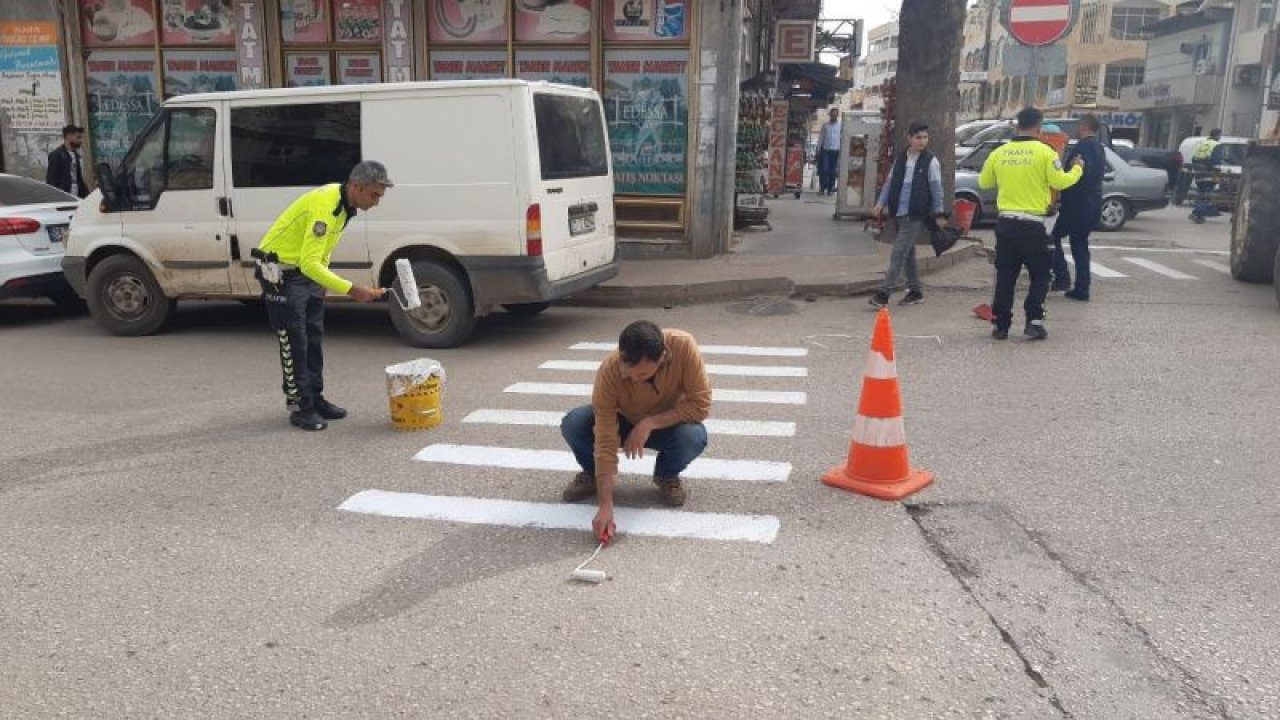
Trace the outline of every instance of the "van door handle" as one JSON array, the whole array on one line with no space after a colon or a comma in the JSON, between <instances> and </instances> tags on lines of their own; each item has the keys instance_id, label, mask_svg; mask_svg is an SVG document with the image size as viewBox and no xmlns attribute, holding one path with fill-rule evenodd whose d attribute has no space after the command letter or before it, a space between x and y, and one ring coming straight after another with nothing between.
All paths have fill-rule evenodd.
<instances>
[{"instance_id":1,"label":"van door handle","mask_svg":"<svg viewBox=\"0 0 1280 720\"><path fill-rule=\"evenodd\" d=\"M232 217L232 206L230 198L226 197L218 197L218 207L219 215L223 217Z\"/></svg>"},{"instance_id":2,"label":"van door handle","mask_svg":"<svg viewBox=\"0 0 1280 720\"><path fill-rule=\"evenodd\" d=\"M547 191L548 194L562 194L565 190L561 187L556 187L554 188L548 188Z\"/></svg>"},{"instance_id":3,"label":"van door handle","mask_svg":"<svg viewBox=\"0 0 1280 720\"><path fill-rule=\"evenodd\" d=\"M229 234L230 248L230 256L233 261L238 261L241 259L241 255L239 243L237 234Z\"/></svg>"}]
</instances>

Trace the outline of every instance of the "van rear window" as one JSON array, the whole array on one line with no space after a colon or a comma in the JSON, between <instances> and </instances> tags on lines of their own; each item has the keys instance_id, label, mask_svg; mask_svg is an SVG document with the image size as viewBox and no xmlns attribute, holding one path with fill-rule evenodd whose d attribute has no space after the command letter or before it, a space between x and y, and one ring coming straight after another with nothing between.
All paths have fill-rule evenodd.
<instances>
[{"instance_id":1,"label":"van rear window","mask_svg":"<svg viewBox=\"0 0 1280 720\"><path fill-rule=\"evenodd\" d=\"M231 114L231 150L233 183L236 188L256 188L312 186L345 181L352 167L361 161L361 119L359 102L333 102L234 108Z\"/></svg>"},{"instance_id":2,"label":"van rear window","mask_svg":"<svg viewBox=\"0 0 1280 720\"><path fill-rule=\"evenodd\" d=\"M608 173L607 146L603 120L599 102L589 98L539 93L534 98L542 180L554 180L602 176Z\"/></svg>"}]
</instances>

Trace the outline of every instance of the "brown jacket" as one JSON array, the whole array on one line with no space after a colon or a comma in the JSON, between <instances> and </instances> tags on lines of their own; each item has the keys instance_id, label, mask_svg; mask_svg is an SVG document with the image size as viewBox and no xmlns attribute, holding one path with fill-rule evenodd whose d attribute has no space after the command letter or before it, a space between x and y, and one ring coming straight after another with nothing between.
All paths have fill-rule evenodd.
<instances>
[{"instance_id":1,"label":"brown jacket","mask_svg":"<svg viewBox=\"0 0 1280 720\"><path fill-rule=\"evenodd\" d=\"M712 393L702 358L694 338L687 332L670 329L664 331L667 352L651 382L636 384L625 373L619 352L615 350L602 362L595 381L592 402L595 420L595 463L597 476L617 474L619 461L618 456L622 441L618 418L619 414L634 425L647 418L675 408L682 423L700 423L708 417L711 404Z\"/></svg>"}]
</instances>

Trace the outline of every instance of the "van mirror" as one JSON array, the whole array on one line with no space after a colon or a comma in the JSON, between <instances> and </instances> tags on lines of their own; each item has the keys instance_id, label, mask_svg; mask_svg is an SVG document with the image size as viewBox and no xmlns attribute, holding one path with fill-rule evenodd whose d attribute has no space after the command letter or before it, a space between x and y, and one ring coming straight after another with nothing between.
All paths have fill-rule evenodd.
<instances>
[{"instance_id":1,"label":"van mirror","mask_svg":"<svg viewBox=\"0 0 1280 720\"><path fill-rule=\"evenodd\" d=\"M115 177L110 165L103 161L95 166L95 175L98 186L102 191L107 209L111 211L119 211L119 195Z\"/></svg>"}]
</instances>

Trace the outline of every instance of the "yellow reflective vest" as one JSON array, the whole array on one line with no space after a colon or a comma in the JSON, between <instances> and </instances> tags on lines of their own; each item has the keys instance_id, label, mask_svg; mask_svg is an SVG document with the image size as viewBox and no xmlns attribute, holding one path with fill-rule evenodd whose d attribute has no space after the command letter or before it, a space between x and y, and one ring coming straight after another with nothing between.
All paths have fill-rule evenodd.
<instances>
[{"instance_id":1,"label":"yellow reflective vest","mask_svg":"<svg viewBox=\"0 0 1280 720\"><path fill-rule=\"evenodd\" d=\"M985 161L979 179L979 185L983 190L998 186L997 205L999 212L1018 212L1043 216L1049 212L1052 201L1051 190L1063 190L1075 184L1084 172L1079 166L1063 172L1060 160L1054 149L1039 139L1021 136L995 149Z\"/></svg>"},{"instance_id":2,"label":"yellow reflective vest","mask_svg":"<svg viewBox=\"0 0 1280 720\"><path fill-rule=\"evenodd\" d=\"M1212 138L1208 138L1200 143L1194 153L1192 158L1193 162L1209 162L1213 153L1219 143Z\"/></svg>"},{"instance_id":3,"label":"yellow reflective vest","mask_svg":"<svg viewBox=\"0 0 1280 720\"><path fill-rule=\"evenodd\" d=\"M348 293L354 284L328 269L333 248L337 245L348 222L357 212L347 206L343 186L337 183L322 186L307 192L291 203L272 225L258 247L263 251L275 253L283 264L295 266L302 274L329 290L342 294Z\"/></svg>"}]
</instances>

